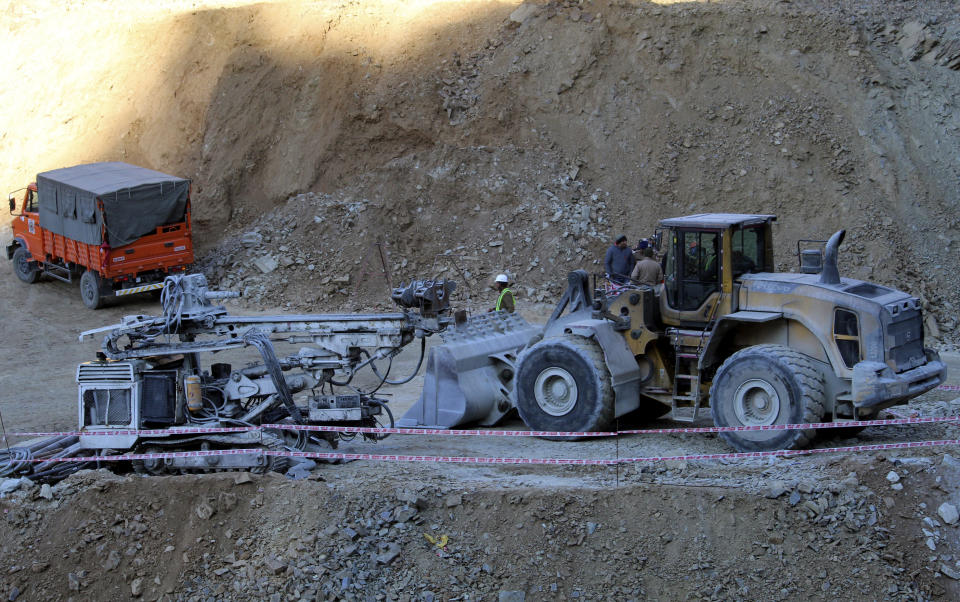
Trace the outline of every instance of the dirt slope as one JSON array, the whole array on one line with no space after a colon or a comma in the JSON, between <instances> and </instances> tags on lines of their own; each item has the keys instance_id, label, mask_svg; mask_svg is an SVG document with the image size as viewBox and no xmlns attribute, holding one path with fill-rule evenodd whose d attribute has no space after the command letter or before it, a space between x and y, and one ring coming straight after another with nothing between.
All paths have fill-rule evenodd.
<instances>
[{"instance_id":1,"label":"dirt slope","mask_svg":"<svg viewBox=\"0 0 960 602\"><path fill-rule=\"evenodd\" d=\"M842 226L850 231L841 259L843 273L899 286L924 297L937 320L927 323L932 334L951 343L957 324L957 216L960 145L957 98L960 37L953 3L864 0L775 2L555 2L517 6L516 1L369 2L236 4L81 3L65 11L52 3L8 4L3 23L17 54L4 68L5 81L23 82L3 91L5 146L18 149L0 159L0 176L12 190L41 169L96 159L123 159L193 177L200 247L227 246L208 258L209 273L251 293L254 303L345 304L345 280L363 279L370 242L383 240L396 278L433 275L436 254L450 252L440 265L480 290L491 274L507 269L515 273L526 297L553 299L567 269L593 266L613 234L647 235L658 217L707 210L779 213L778 263L791 269L796 238L823 238ZM260 226L272 240L236 257L231 237L271 210ZM265 277L248 260L269 253L281 268ZM359 298L365 304L386 287L377 286Z\"/></svg>"},{"instance_id":2,"label":"dirt slope","mask_svg":"<svg viewBox=\"0 0 960 602\"><path fill-rule=\"evenodd\" d=\"M0 91L0 179L13 191L40 171L78 162L120 159L191 177L203 268L217 285L243 290L248 309L367 307L387 300L371 242L382 241L393 279L442 274L462 282L459 302L480 310L492 299L484 287L491 274L508 269L519 279L522 303L555 300L567 269L591 268L615 234L648 235L660 217L705 210L779 213L777 263L790 269L795 238L823 238L842 226L850 230L840 258L843 274L891 283L926 298L930 333L945 347L957 343L960 129L957 13L952 1L825 0L702 2L446 2L439 0L73 2L0 3L0 30L11 52L0 65L6 86ZM353 463L319 468L320 481L290 481L274 475L236 484L233 475L150 478L83 472L49 491L26 484L0 501L0 594L10 599L369 599L426 600L529 599L956 599L959 531L937 509L958 504L958 462L948 455L919 453L882 456L810 456L787 461L658 463L611 469ZM74 333L150 307L147 302L85 314L74 287L56 282L22 286L4 265L0 290L9 310L0 332L14 360L2 375L6 427L70 426L74 421L72 369L92 348L73 346ZM379 447L396 453L510 455L497 441L466 449L459 441L391 440ZM633 438L636 454L725 450L716 439ZM864 431L860 442L956 437L956 426L939 425L933 430ZM576 450L525 440L513 453L543 456L610 453L611 440ZM445 551L428 543L423 534L451 537Z\"/></svg>"},{"instance_id":3,"label":"dirt slope","mask_svg":"<svg viewBox=\"0 0 960 602\"><path fill-rule=\"evenodd\" d=\"M291 481L280 476L206 475L187 477L119 477L103 471L78 473L50 490L23 489L0 501L3 570L0 589L12 599L207 599L282 600L315 599L463 600L470 599L595 600L688 599L953 599L957 583L942 574L958 571L953 561L958 532L936 512L941 500L954 498L958 461L948 456L912 456L885 461L884 457L805 461L802 471L791 462L726 467L686 462L622 468L536 467L539 479L555 485L523 486L524 470L510 467L446 467L355 464L321 468L309 481ZM883 476L896 472L899 490ZM441 548L427 541L426 534L446 545Z\"/></svg>"}]
</instances>

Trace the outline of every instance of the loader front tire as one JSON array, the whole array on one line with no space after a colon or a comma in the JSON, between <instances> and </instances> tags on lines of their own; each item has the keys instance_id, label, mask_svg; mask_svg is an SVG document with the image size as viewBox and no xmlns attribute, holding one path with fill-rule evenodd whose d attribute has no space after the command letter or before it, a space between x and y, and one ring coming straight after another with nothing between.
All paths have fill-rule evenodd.
<instances>
[{"instance_id":1,"label":"loader front tire","mask_svg":"<svg viewBox=\"0 0 960 602\"><path fill-rule=\"evenodd\" d=\"M40 277L40 272L37 263L31 260L31 254L23 247L18 247L15 251L12 258L14 270L18 278L25 283L32 284L38 281Z\"/></svg>"},{"instance_id":2,"label":"loader front tire","mask_svg":"<svg viewBox=\"0 0 960 602\"><path fill-rule=\"evenodd\" d=\"M606 366L601 348L594 340L574 335L546 338L532 346L519 357L516 381L517 406L520 416L529 428L539 431L589 432L606 430L614 419L614 398L609 370ZM548 439L573 439L565 436L552 437Z\"/></svg>"},{"instance_id":3,"label":"loader front tire","mask_svg":"<svg viewBox=\"0 0 960 602\"><path fill-rule=\"evenodd\" d=\"M734 353L718 369L710 390L711 413L716 426L765 426L781 424L800 424L821 422L824 416L825 390L823 374L811 358L787 347L776 345L757 345ZM719 433L721 437L740 452L799 449L807 446L817 434L815 429L731 431Z\"/></svg>"},{"instance_id":4,"label":"loader front tire","mask_svg":"<svg viewBox=\"0 0 960 602\"><path fill-rule=\"evenodd\" d=\"M103 302L101 280L97 273L87 269L83 274L80 281L80 288L81 298L85 306L90 309L95 310L101 307Z\"/></svg>"}]
</instances>

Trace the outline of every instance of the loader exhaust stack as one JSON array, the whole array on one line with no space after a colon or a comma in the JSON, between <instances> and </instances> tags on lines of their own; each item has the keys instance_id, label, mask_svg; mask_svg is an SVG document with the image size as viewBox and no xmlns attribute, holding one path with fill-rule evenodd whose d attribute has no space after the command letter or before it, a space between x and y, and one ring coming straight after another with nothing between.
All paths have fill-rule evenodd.
<instances>
[{"instance_id":1,"label":"loader exhaust stack","mask_svg":"<svg viewBox=\"0 0 960 602\"><path fill-rule=\"evenodd\" d=\"M845 236L845 230L840 230L831 236L826 245L823 266L820 279L820 283L833 285L841 283L838 268L838 249Z\"/></svg>"}]
</instances>

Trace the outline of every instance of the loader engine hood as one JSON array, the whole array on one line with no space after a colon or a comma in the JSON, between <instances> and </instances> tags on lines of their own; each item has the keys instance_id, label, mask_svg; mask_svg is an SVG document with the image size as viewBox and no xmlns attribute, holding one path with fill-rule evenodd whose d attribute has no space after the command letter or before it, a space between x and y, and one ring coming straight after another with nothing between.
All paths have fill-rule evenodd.
<instances>
[{"instance_id":1,"label":"loader engine hood","mask_svg":"<svg viewBox=\"0 0 960 602\"><path fill-rule=\"evenodd\" d=\"M745 274L739 278L743 286L751 290L774 290L781 291L792 290L799 286L810 287L820 290L825 298L844 298L849 296L870 301L882 306L915 298L904 292L888 287L865 281L847 278L840 278L838 282L834 284L824 283L819 274L783 273L757 273L755 274Z\"/></svg>"},{"instance_id":2,"label":"loader engine hood","mask_svg":"<svg viewBox=\"0 0 960 602\"><path fill-rule=\"evenodd\" d=\"M740 278L740 309L780 312L787 318L799 320L815 332L819 331L824 337L820 340L832 339L836 335L838 310L852 312L857 316L857 329L861 344L862 359L885 363L899 373L926 363L923 342L923 320L920 300L902 291L870 282L841 277L837 283L825 283L819 274L779 273L746 274Z\"/></svg>"}]
</instances>

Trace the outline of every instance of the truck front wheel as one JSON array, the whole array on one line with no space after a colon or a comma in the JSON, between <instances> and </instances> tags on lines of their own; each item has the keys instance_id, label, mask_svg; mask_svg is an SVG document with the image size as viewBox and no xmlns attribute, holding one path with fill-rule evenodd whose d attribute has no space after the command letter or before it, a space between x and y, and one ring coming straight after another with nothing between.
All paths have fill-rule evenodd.
<instances>
[{"instance_id":1,"label":"truck front wheel","mask_svg":"<svg viewBox=\"0 0 960 602\"><path fill-rule=\"evenodd\" d=\"M102 306L102 291L101 280L97 273L88 269L82 274L80 282L80 289L82 301L87 308L95 310Z\"/></svg>"},{"instance_id":2,"label":"truck front wheel","mask_svg":"<svg viewBox=\"0 0 960 602\"><path fill-rule=\"evenodd\" d=\"M716 426L768 426L784 424L818 423L824 417L825 391L823 375L811 358L781 345L758 345L733 353L717 371L710 390L711 413ZM816 429L789 430L728 431L719 435L740 452L804 448L816 435Z\"/></svg>"},{"instance_id":3,"label":"truck front wheel","mask_svg":"<svg viewBox=\"0 0 960 602\"><path fill-rule=\"evenodd\" d=\"M37 282L40 276L40 271L36 262L30 259L31 255L25 248L20 247L15 250L12 258L14 270L18 278L24 282L30 284Z\"/></svg>"}]
</instances>

